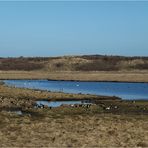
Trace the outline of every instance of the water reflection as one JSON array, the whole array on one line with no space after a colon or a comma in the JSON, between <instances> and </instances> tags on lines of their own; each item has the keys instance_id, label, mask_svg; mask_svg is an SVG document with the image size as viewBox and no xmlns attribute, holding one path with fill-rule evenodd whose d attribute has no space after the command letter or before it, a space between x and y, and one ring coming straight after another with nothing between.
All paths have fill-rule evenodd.
<instances>
[{"instance_id":1,"label":"water reflection","mask_svg":"<svg viewBox=\"0 0 148 148\"><path fill-rule=\"evenodd\" d=\"M148 100L148 83L129 83L111 82L85 82L67 81L57 81L39 80L5 80L4 82L8 85L13 86L27 88L37 89L51 91L61 91L67 93L73 93L92 94L110 96L117 96L124 99L130 100L134 100L138 99L141 100L143 99Z\"/></svg>"}]
</instances>

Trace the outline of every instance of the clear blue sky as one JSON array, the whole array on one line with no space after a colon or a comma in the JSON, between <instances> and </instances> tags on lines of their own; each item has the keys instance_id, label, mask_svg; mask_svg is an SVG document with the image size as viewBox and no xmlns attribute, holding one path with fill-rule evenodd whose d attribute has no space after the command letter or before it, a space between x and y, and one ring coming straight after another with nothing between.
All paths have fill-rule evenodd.
<instances>
[{"instance_id":1,"label":"clear blue sky","mask_svg":"<svg viewBox=\"0 0 148 148\"><path fill-rule=\"evenodd\" d=\"M0 56L47 56L71 55L88 54L98 54L121 55L128 55L132 56L141 55L148 56L148 2L125 2L102 2L98 1L90 2L53 2L0 2Z\"/></svg>"}]
</instances>

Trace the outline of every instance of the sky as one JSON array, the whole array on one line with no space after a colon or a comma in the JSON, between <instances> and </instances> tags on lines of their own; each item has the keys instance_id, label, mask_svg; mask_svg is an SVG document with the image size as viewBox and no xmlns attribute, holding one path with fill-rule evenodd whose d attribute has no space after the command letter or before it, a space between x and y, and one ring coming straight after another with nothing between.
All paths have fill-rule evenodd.
<instances>
[{"instance_id":1,"label":"sky","mask_svg":"<svg viewBox=\"0 0 148 148\"><path fill-rule=\"evenodd\" d=\"M53 56L93 54L112 55L135 56L148 56L148 1L103 1L54 1L41 1L0 1L0 57L30 56Z\"/></svg>"}]
</instances>

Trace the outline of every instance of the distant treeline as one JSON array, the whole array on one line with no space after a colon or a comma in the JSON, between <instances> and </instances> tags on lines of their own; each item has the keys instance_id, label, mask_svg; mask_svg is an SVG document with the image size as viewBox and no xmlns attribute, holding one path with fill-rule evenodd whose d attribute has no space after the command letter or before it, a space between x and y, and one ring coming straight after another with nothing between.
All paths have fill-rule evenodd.
<instances>
[{"instance_id":1,"label":"distant treeline","mask_svg":"<svg viewBox=\"0 0 148 148\"><path fill-rule=\"evenodd\" d=\"M117 56L113 56L93 55L84 55L82 56L74 56L54 57L29 57L9 58L0 58L0 70L23 70L28 71L37 70L56 71L60 70L60 71L64 70L71 71L111 71L128 70L132 70L136 69L143 70L147 70L148 68L148 57L131 57Z\"/></svg>"}]
</instances>

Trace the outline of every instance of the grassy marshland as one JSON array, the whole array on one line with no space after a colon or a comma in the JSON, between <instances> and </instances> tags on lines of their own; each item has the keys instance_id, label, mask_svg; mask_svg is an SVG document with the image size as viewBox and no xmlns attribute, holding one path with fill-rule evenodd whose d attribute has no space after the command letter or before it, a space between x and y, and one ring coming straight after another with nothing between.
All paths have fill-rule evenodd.
<instances>
[{"instance_id":1,"label":"grassy marshland","mask_svg":"<svg viewBox=\"0 0 148 148\"><path fill-rule=\"evenodd\" d=\"M16 88L0 85L0 110L1 108L0 117L0 146L3 147L13 147L11 146L20 147L24 146L39 147L43 146L48 147L59 147L63 146L69 147L71 146L76 147L85 146L90 147L95 146L99 147L104 146L123 146L132 147L143 146L148 147L148 101L121 101L120 99L113 97L107 97L88 95L83 95L81 94L77 95L71 94L57 93L35 90ZM36 100L44 99L48 100L67 99L87 99L85 98L95 100L96 105L92 105L90 108L82 107L72 108L74 107L61 107L49 109L50 108L34 108L33 105ZM15 108L21 110L26 114L18 115L7 111ZM108 110L108 106L110 109Z\"/></svg>"}]
</instances>

